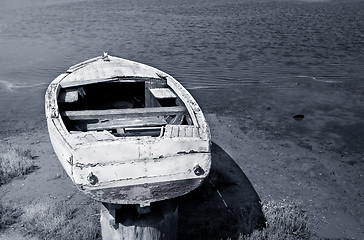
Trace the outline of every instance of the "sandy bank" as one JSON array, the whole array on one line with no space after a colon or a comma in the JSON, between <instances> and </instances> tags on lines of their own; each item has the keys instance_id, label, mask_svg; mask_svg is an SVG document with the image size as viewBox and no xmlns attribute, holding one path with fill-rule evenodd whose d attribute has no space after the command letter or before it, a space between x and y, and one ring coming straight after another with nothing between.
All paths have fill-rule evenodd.
<instances>
[{"instance_id":1,"label":"sandy bank","mask_svg":"<svg viewBox=\"0 0 364 240\"><path fill-rule=\"evenodd\" d=\"M326 151L319 142L312 142L304 144L288 138L282 138L268 131L262 131L250 124L248 119L208 114L207 118L212 130L213 148L218 167L225 174L234 182L233 186L219 185L220 191L228 208L235 209L245 201L257 202L262 201L298 201L311 217L317 236L328 238L348 238L363 239L364 213L363 202L362 171L363 167L361 161L357 161L358 155L344 155L331 151ZM48 203L63 201L82 207L91 204L89 199L77 190L63 170L54 153L46 129L32 132L25 132L18 135L0 139L0 145L10 144L23 149L30 149L39 169L23 178L15 179L7 184L0 186L1 195L0 200L2 204L17 207L22 207L41 202ZM214 196L209 207L227 211L226 207L221 198ZM12 236L21 239L11 228L4 233L0 233L0 239L6 239ZM226 165L221 159L227 159ZM181 212L185 211L182 205ZM249 187L244 190L243 186ZM245 191L249 191L248 196Z\"/></svg>"}]
</instances>

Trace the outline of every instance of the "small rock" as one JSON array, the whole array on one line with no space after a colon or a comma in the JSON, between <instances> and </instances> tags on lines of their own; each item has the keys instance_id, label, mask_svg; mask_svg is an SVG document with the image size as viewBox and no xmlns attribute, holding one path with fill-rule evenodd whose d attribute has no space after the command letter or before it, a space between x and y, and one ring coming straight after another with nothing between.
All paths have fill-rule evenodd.
<instances>
[{"instance_id":1,"label":"small rock","mask_svg":"<svg viewBox=\"0 0 364 240\"><path fill-rule=\"evenodd\" d=\"M301 114L297 114L292 117L296 120L299 121L300 121L304 119L304 115Z\"/></svg>"}]
</instances>

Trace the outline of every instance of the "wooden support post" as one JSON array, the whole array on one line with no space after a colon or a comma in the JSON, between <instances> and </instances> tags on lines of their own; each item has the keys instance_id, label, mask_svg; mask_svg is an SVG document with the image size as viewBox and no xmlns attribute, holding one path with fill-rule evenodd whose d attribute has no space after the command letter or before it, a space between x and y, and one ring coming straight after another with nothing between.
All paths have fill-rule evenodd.
<instances>
[{"instance_id":1,"label":"wooden support post","mask_svg":"<svg viewBox=\"0 0 364 240\"><path fill-rule=\"evenodd\" d=\"M105 240L177 240L178 216L178 208L177 203L173 200L166 200L160 202L152 203L151 206L142 208L137 205L126 205L102 204L101 209L101 218L100 216L102 239Z\"/></svg>"}]
</instances>

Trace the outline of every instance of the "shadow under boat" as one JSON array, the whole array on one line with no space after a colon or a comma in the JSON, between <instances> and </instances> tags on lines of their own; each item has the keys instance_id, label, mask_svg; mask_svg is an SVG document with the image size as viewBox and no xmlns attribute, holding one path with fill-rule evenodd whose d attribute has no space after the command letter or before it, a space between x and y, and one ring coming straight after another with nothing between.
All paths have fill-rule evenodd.
<instances>
[{"instance_id":1,"label":"shadow under boat","mask_svg":"<svg viewBox=\"0 0 364 240\"><path fill-rule=\"evenodd\" d=\"M240 234L250 234L256 229L262 229L265 225L265 219L259 197L248 178L232 158L217 144L212 143L212 164L210 174L203 184L197 189L179 198L178 221L178 239L226 239L228 238L237 239Z\"/></svg>"},{"instance_id":2,"label":"shadow under boat","mask_svg":"<svg viewBox=\"0 0 364 240\"><path fill-rule=\"evenodd\" d=\"M171 221L178 205L178 239L207 239L211 240L216 239L238 239L240 234L250 234L256 229L260 229L264 227L266 222L258 194L247 177L236 163L221 147L212 142L212 164L209 176L205 179L203 184L193 191L183 196L176 198L153 203L145 214L138 212L136 205L116 205L115 218L115 224L113 228L107 227L113 231L122 226L147 227L158 228L165 218L163 213L165 210ZM113 209L113 206L106 204L106 209ZM167 227L171 227L174 223L171 222Z\"/></svg>"}]
</instances>

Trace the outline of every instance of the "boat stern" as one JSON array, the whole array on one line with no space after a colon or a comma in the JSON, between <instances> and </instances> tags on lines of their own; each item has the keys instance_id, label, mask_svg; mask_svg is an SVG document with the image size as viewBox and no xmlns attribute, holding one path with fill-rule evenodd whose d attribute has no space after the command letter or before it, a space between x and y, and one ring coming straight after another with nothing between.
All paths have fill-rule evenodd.
<instances>
[{"instance_id":1,"label":"boat stern","mask_svg":"<svg viewBox=\"0 0 364 240\"><path fill-rule=\"evenodd\" d=\"M153 139L147 138L130 139L96 144L81 148L74 152L72 173L75 184L84 192L99 201L120 204L147 204L153 202L176 197L183 195L197 188L208 175L211 167L211 155L209 142L197 138L185 139Z\"/></svg>"}]
</instances>

